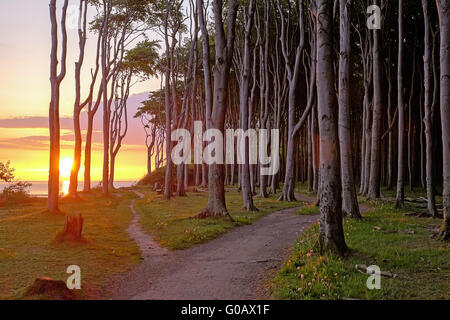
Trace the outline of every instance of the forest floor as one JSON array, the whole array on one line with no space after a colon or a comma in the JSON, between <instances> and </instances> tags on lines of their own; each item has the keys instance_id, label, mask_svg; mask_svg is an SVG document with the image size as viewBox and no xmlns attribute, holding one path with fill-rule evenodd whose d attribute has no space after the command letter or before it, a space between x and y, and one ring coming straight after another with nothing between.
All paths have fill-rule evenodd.
<instances>
[{"instance_id":1,"label":"forest floor","mask_svg":"<svg viewBox=\"0 0 450 320\"><path fill-rule=\"evenodd\" d=\"M347 244L351 253L345 258L319 254L317 249L318 209L314 204L316 198L303 187L298 188L297 203L278 202L275 196L267 199L255 198L255 204L261 211L249 213L242 210L240 194L233 188L227 188L227 205L234 222L224 219L191 219L207 204L208 192L189 193L187 197L174 197L168 202L148 188L140 188L115 190L110 197L104 198L98 190L90 194L80 194L80 200L61 199L61 209L67 213L82 213L84 218L84 242L75 244L55 243L55 235L64 228L65 217L44 214L45 199L34 199L3 205L0 211L0 299L20 299L25 289L38 277L47 277L64 280L69 276L66 272L68 265L79 265L82 273L82 289L76 298L166 299L189 298L245 299L262 298L287 299L448 299L450 290L450 245L430 238L442 220L406 215L410 212L424 210L415 203L408 203L404 210L396 210L392 204L392 194L383 190L384 200L375 203L360 199L364 219L360 221L345 219L344 225ZM357 271L354 264L378 265L382 270L397 274L396 278L382 278L381 290L368 290L366 286L368 275ZM407 193L407 197L416 198L424 194L419 190L412 193Z\"/></svg>"},{"instance_id":2,"label":"forest floor","mask_svg":"<svg viewBox=\"0 0 450 320\"><path fill-rule=\"evenodd\" d=\"M229 191L227 202L232 217L238 222L232 223L224 219L211 219L211 221L193 220L187 224L177 222L182 216L195 213L189 205L201 207L206 204L204 195L197 196L190 194L188 198L180 199L184 205L177 204L173 210L164 211L164 223L148 222L149 216L160 221L158 200L152 192L137 193L145 199L138 200L144 231L134 228L130 229L131 236L140 244L143 258L142 264L132 272L116 279L117 287L110 288L112 299L246 299L267 298L267 290L263 285L265 276L271 271L276 270L287 256L294 240L306 229L318 220L317 216L297 215L298 208L287 208L268 214L267 204L272 204L271 199L255 199L255 203L261 210L257 213L247 213L233 208L234 201L239 202L233 192ZM206 243L184 250L169 251L155 243L168 244L170 249L190 247L194 244L205 241L213 236L217 238ZM146 230L157 236L156 243L150 239L141 241L148 237ZM217 236L230 228L232 224L239 227L218 237ZM181 238L170 239L169 235L175 230ZM149 227L156 225L167 230L163 231ZM181 228L191 228L186 232L179 232ZM300 202L289 206L300 206ZM309 197L300 200L310 201ZM259 218L256 222L249 224Z\"/></svg>"},{"instance_id":3,"label":"forest floor","mask_svg":"<svg viewBox=\"0 0 450 320\"><path fill-rule=\"evenodd\" d=\"M442 220L411 215L411 213L420 213L424 211L423 205L408 202L402 210L395 209L392 200L392 192L385 190L381 201L368 201L360 198L360 202L374 209L363 214L363 220L344 219L344 230L347 244L350 250L348 256L341 258L331 254L320 255L317 244L318 234L318 225L314 225L301 235L296 241L291 254L286 260L274 279L268 284L272 298L279 299L450 299L450 246L448 242L442 242L431 238L438 231ZM382 276L381 281L381 289L368 290L366 283L369 275L355 269L356 264L377 265L382 271L396 274L395 278ZM299 212L306 215L319 213L316 206L307 206ZM416 198L423 195L423 191L417 190L413 192L407 192L407 197Z\"/></svg>"}]
</instances>

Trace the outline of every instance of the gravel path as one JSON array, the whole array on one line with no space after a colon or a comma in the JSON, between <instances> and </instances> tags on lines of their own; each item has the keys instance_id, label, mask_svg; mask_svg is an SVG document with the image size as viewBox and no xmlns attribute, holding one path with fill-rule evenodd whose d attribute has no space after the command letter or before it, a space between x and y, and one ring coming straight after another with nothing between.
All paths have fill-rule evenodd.
<instances>
[{"instance_id":1,"label":"gravel path","mask_svg":"<svg viewBox=\"0 0 450 320\"><path fill-rule=\"evenodd\" d=\"M252 299L263 298L260 293L261 284L267 272L279 267L289 251L295 240L305 229L318 220L318 216L309 216L295 215L296 209L285 209L268 215L250 225L239 227L209 242L190 249L170 252L158 246L150 236L144 233L139 225L139 217L134 208L134 200L130 205L134 218L128 230L131 236L141 248L143 261L139 266L130 273L121 277L118 281L117 287L112 295L112 299ZM313 198L298 196L299 200L310 202ZM139 197L143 197L142 193L136 192Z\"/></svg>"}]
</instances>

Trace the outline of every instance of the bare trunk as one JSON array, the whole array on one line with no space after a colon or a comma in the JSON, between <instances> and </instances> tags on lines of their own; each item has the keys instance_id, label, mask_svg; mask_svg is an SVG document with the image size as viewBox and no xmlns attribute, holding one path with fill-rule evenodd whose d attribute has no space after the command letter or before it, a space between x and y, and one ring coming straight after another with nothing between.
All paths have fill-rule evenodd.
<instances>
[{"instance_id":1,"label":"bare trunk","mask_svg":"<svg viewBox=\"0 0 450 320\"><path fill-rule=\"evenodd\" d=\"M81 105L81 70L83 63L86 40L87 20L87 1L80 0L79 10L80 20L83 16L83 23L79 27L78 33L79 39L79 58L75 65L75 99L73 116L75 141L74 152L74 159L70 177L68 196L75 197L77 196L78 180L78 174L80 169L81 163L82 140L80 122L80 114L82 109L85 105Z\"/></svg>"},{"instance_id":2,"label":"bare trunk","mask_svg":"<svg viewBox=\"0 0 450 320\"><path fill-rule=\"evenodd\" d=\"M340 167L340 153L339 148L337 103L335 93L334 80L332 34L332 9L328 0L317 0L318 16L318 40L317 47L318 51L317 72L317 84L319 123L320 145L320 213L319 244L322 251L329 250L342 256L348 250L345 242L342 221L342 209Z\"/></svg>"},{"instance_id":3,"label":"bare trunk","mask_svg":"<svg viewBox=\"0 0 450 320\"><path fill-rule=\"evenodd\" d=\"M222 14L223 10L223 4L222 0L213 0L215 23L216 64L214 70L214 96L213 107L211 111L211 120L207 127L208 129L215 128L224 134L225 116L225 112L227 104L228 90L228 81L234 48L235 30L235 26L238 4L237 0L231 0L228 2L227 23L227 33L225 33ZM225 197L223 164L212 163L209 167L208 173L209 199L206 208L200 213L199 217L222 216L230 217L226 208Z\"/></svg>"},{"instance_id":4,"label":"bare trunk","mask_svg":"<svg viewBox=\"0 0 450 320\"><path fill-rule=\"evenodd\" d=\"M397 186L396 207L401 209L404 205L404 138L405 116L403 96L403 0L399 0L398 25L398 40L398 76L397 74L398 100L398 147Z\"/></svg>"},{"instance_id":5,"label":"bare trunk","mask_svg":"<svg viewBox=\"0 0 450 320\"><path fill-rule=\"evenodd\" d=\"M58 32L56 12L56 0L51 0L49 6L51 25L51 38L52 42L51 49L50 77L51 89L51 100L49 106L49 125L50 147L49 175L48 184L48 189L47 210L49 213L56 214L60 213L59 206L59 172L60 150L60 126L59 113L60 91L60 85L66 74L67 39L66 24L66 16L68 4L68 0L65 0L63 7L61 20L62 38L61 71L57 75L58 57Z\"/></svg>"},{"instance_id":6,"label":"bare trunk","mask_svg":"<svg viewBox=\"0 0 450 320\"><path fill-rule=\"evenodd\" d=\"M437 216L434 192L433 169L433 145L431 111L431 97L430 82L431 78L430 69L431 52L430 45L430 27L428 5L428 0L422 0L423 11L424 15L424 91L424 106L425 116L424 120L425 126L426 150L426 175L427 205L428 213L433 216Z\"/></svg>"},{"instance_id":7,"label":"bare trunk","mask_svg":"<svg viewBox=\"0 0 450 320\"><path fill-rule=\"evenodd\" d=\"M373 41L373 79L374 101L372 123L372 131L371 154L370 173L368 193L368 197L372 199L376 199L380 198L380 176L381 146L381 123L383 111L381 85L381 65L379 31L375 29L373 32L374 43Z\"/></svg>"},{"instance_id":8,"label":"bare trunk","mask_svg":"<svg viewBox=\"0 0 450 320\"><path fill-rule=\"evenodd\" d=\"M246 133L248 129L249 117L249 108L250 62L250 39L255 10L255 0L250 0L248 11L245 14L244 57L243 57L241 74L240 89L240 121L241 129ZM244 138L244 162L241 166L242 175L241 178L241 184L244 208L248 211L257 211L253 201L253 194L251 188L249 158L250 160L249 150L250 138Z\"/></svg>"},{"instance_id":9,"label":"bare trunk","mask_svg":"<svg viewBox=\"0 0 450 320\"><path fill-rule=\"evenodd\" d=\"M341 166L343 197L343 213L348 215L353 218L361 218L357 199L353 167L351 132L350 97L350 69L351 47L350 43L351 31L349 12L351 5L351 0L340 0L340 43L339 76L339 138L340 144Z\"/></svg>"},{"instance_id":10,"label":"bare trunk","mask_svg":"<svg viewBox=\"0 0 450 320\"><path fill-rule=\"evenodd\" d=\"M442 240L450 240L450 3L446 0L437 0L436 2L438 7L440 20L440 64L441 68L440 81L440 102L441 114L442 132L443 154L443 183L444 181L443 196L444 218L440 236Z\"/></svg>"}]
</instances>

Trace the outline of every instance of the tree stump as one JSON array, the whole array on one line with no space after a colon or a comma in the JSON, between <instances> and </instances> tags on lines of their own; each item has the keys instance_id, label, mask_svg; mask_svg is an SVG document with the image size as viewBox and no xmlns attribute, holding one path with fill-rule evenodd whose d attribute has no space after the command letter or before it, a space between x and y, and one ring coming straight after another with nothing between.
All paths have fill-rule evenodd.
<instances>
[{"instance_id":1,"label":"tree stump","mask_svg":"<svg viewBox=\"0 0 450 320\"><path fill-rule=\"evenodd\" d=\"M73 240L78 241L82 239L83 218L81 214L79 214L75 216L67 215L66 217L66 221L64 230L65 238L69 240Z\"/></svg>"},{"instance_id":2,"label":"tree stump","mask_svg":"<svg viewBox=\"0 0 450 320\"><path fill-rule=\"evenodd\" d=\"M28 297L30 298L35 297L47 299L63 299L65 300L70 299L74 299L75 295L68 289L65 282L61 280L56 280L46 277L36 278L32 285L27 288L24 294L24 297Z\"/></svg>"},{"instance_id":3,"label":"tree stump","mask_svg":"<svg viewBox=\"0 0 450 320\"><path fill-rule=\"evenodd\" d=\"M64 230L59 233L55 239L59 242L80 242L83 240L82 236L83 222L83 218L81 214L75 215L67 215L65 223Z\"/></svg>"}]
</instances>

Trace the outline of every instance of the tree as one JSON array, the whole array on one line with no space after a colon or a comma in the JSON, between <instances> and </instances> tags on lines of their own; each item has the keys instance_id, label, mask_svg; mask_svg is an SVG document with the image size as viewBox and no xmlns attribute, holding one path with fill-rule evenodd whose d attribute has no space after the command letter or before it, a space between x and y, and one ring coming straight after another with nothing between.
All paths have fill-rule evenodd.
<instances>
[{"instance_id":1,"label":"tree","mask_svg":"<svg viewBox=\"0 0 450 320\"><path fill-rule=\"evenodd\" d=\"M289 84L288 107L288 139L286 161L286 167L284 185L280 200L291 201L296 201L294 193L295 185L295 153L297 146L297 136L294 134L296 109L296 93L298 85L301 62L301 58L305 43L304 34L303 5L301 1L298 1L299 42L296 48L295 61L293 66L289 54L291 50L288 46L290 39L286 29L287 28L283 9L280 3L280 0L276 0L276 4L281 17L281 33L280 38L282 51L285 62Z\"/></svg>"},{"instance_id":2,"label":"tree","mask_svg":"<svg viewBox=\"0 0 450 320\"><path fill-rule=\"evenodd\" d=\"M398 96L398 150L397 183L397 190L396 207L399 208L403 207L404 203L404 148L405 150L404 141L405 115L404 107L403 94L403 0L399 0L398 5L398 66L397 80Z\"/></svg>"},{"instance_id":3,"label":"tree","mask_svg":"<svg viewBox=\"0 0 450 320\"><path fill-rule=\"evenodd\" d=\"M228 91L228 83L234 47L235 33L235 26L238 4L238 0L229 0L226 17L227 21L227 31L225 32L223 17L223 0L213 0L215 31L215 45L216 61L214 71L214 95L209 124L207 124L207 129L216 129L223 134L225 122L225 113L227 105ZM230 217L226 207L225 199L224 178L224 171L223 164L214 163L209 165L208 176L209 197L207 207L200 213L199 217L214 217L225 216ZM203 3L198 7L203 8Z\"/></svg>"},{"instance_id":4,"label":"tree","mask_svg":"<svg viewBox=\"0 0 450 320\"><path fill-rule=\"evenodd\" d=\"M424 107L425 115L424 120L425 126L426 148L426 175L427 203L428 213L433 216L437 215L434 192L433 173L433 142L432 131L431 106L431 97L430 80L431 82L430 65L431 52L430 43L430 27L428 7L428 0L422 0L422 4L424 17L424 58Z\"/></svg>"},{"instance_id":5,"label":"tree","mask_svg":"<svg viewBox=\"0 0 450 320\"><path fill-rule=\"evenodd\" d=\"M249 89L251 73L250 64L250 40L256 5L254 0L250 0L249 4L248 11L244 9L244 49L243 59L241 68L240 91L240 124L241 128L245 133L248 129L249 119ZM241 166L241 184L244 208L248 211L257 211L253 201L253 196L250 183L249 149L250 137L248 139L244 138L244 155L243 163Z\"/></svg>"},{"instance_id":6,"label":"tree","mask_svg":"<svg viewBox=\"0 0 450 320\"><path fill-rule=\"evenodd\" d=\"M357 199L353 167L351 132L350 103L350 68L351 46L350 42L351 38L350 14L351 0L340 0L340 44L339 67L339 134L342 172L343 204L343 212L354 218L361 218Z\"/></svg>"},{"instance_id":7,"label":"tree","mask_svg":"<svg viewBox=\"0 0 450 320\"><path fill-rule=\"evenodd\" d=\"M381 141L381 123L383 111L382 86L381 70L382 68L380 52L380 34L379 30L375 29L373 31L373 84L374 96L373 98L374 102L372 122L372 132L370 174L369 182L368 197L372 199L376 199L380 197L380 171L381 155L380 151Z\"/></svg>"},{"instance_id":8,"label":"tree","mask_svg":"<svg viewBox=\"0 0 450 320\"><path fill-rule=\"evenodd\" d=\"M66 74L67 40L66 21L66 17L68 5L68 0L65 0L63 5L60 26L61 24L62 40L61 67L58 75L58 29L56 13L56 0L51 0L49 6L51 26L51 44L50 67L51 100L49 106L49 119L50 153L49 169L48 190L47 210L49 213L56 214L60 213L59 206L59 172L60 150L60 125L59 112L60 90L60 86Z\"/></svg>"},{"instance_id":9,"label":"tree","mask_svg":"<svg viewBox=\"0 0 450 320\"><path fill-rule=\"evenodd\" d=\"M318 52L317 67L317 86L320 150L320 188L319 192L320 200L320 216L319 243L322 251L329 250L338 254L342 255L348 250L345 242L342 221L342 209L340 169L340 156L338 132L338 108L334 88L335 78L333 66L332 16L332 8L329 1L325 0L317 0L317 18L318 22L317 47Z\"/></svg>"},{"instance_id":10,"label":"tree","mask_svg":"<svg viewBox=\"0 0 450 320\"><path fill-rule=\"evenodd\" d=\"M444 219L440 235L441 239L446 240L450 240L450 3L446 0L436 0L439 14L440 30L440 101L442 132L443 158L443 183L444 181L443 196Z\"/></svg>"},{"instance_id":11,"label":"tree","mask_svg":"<svg viewBox=\"0 0 450 320\"><path fill-rule=\"evenodd\" d=\"M81 98L81 71L84 60L87 35L87 22L88 0L80 0L79 9L79 15L82 22L79 26L78 30L79 46L79 56L78 60L75 64L75 97L73 117L75 142L74 147L74 159L70 177L70 182L68 192L68 196L73 197L77 197L78 180L78 176L81 164L82 137L81 133L80 116L81 112L88 104L92 104L92 100L94 88L99 69L98 59L99 59L100 44L102 33L98 32L96 66L95 70L92 74L92 79L88 96L82 103Z\"/></svg>"}]
</instances>

